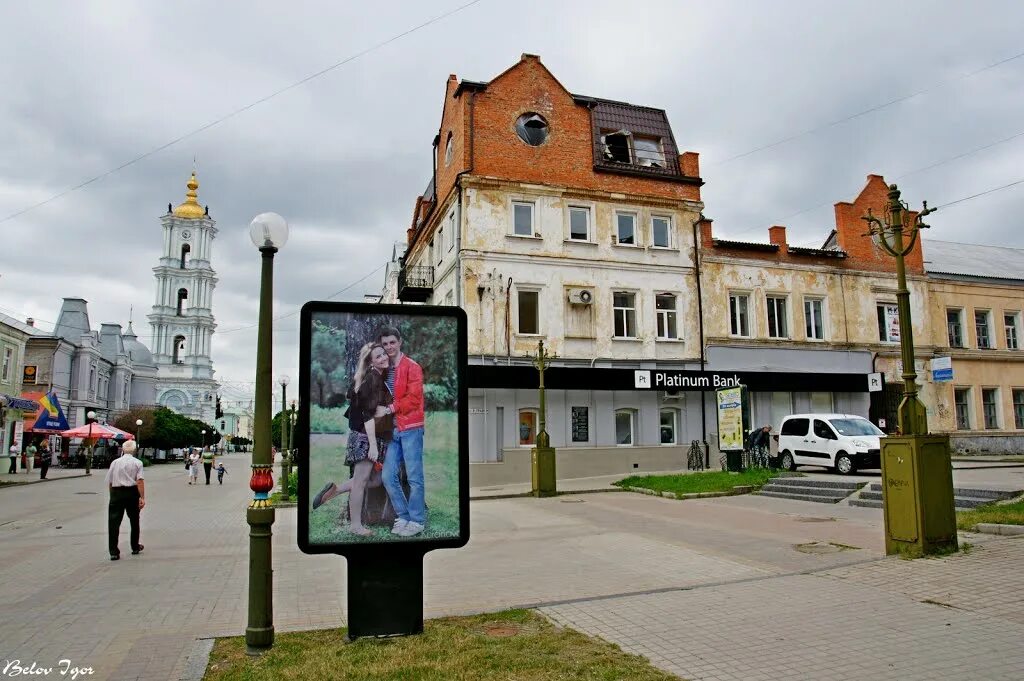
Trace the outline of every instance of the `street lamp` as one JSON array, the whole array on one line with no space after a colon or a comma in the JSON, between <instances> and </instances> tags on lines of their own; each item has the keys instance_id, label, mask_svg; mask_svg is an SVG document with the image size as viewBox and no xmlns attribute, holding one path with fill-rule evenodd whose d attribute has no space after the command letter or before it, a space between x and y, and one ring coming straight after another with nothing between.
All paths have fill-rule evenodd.
<instances>
[{"instance_id":1,"label":"street lamp","mask_svg":"<svg viewBox=\"0 0 1024 681\"><path fill-rule=\"evenodd\" d=\"M884 222L869 211L863 218L868 224L869 234L878 246L896 259L898 309L904 394L898 409L899 434L881 439L881 450L883 499L887 554L897 553L912 556L957 550L957 533L948 435L928 435L926 408L918 398L909 289L907 285L905 259L917 243L921 228L927 228L922 219L934 211L925 204L915 217L901 199L897 184L889 186Z\"/></svg>"},{"instance_id":2,"label":"street lamp","mask_svg":"<svg viewBox=\"0 0 1024 681\"><path fill-rule=\"evenodd\" d=\"M89 422L89 429L88 436L89 446L87 449L85 465L86 469L85 475L91 475L91 467L93 454L94 444L92 441L92 430L93 424L96 418L96 413L91 410L86 413L86 417Z\"/></svg>"},{"instance_id":3,"label":"street lamp","mask_svg":"<svg viewBox=\"0 0 1024 681\"><path fill-rule=\"evenodd\" d=\"M280 426L281 434L281 481L280 479L282 500L289 501L287 461L288 460L289 438L289 425L290 417L287 406L286 388L290 381L289 375L281 375L279 379L279 383L282 389L282 406Z\"/></svg>"},{"instance_id":4,"label":"street lamp","mask_svg":"<svg viewBox=\"0 0 1024 681\"><path fill-rule=\"evenodd\" d=\"M141 427L144 423L142 419L137 419L135 423L137 427L136 434L136 442L139 449L140 455L141 457L140 433Z\"/></svg>"},{"instance_id":5,"label":"street lamp","mask_svg":"<svg viewBox=\"0 0 1024 681\"><path fill-rule=\"evenodd\" d=\"M272 578L272 527L275 517L274 509L268 501L268 493L273 487L271 452L272 418L272 341L273 259L277 251L287 242L288 224L281 216L274 213L264 213L255 217L250 224L250 237L259 250L262 257L256 369L253 454L250 487L254 493L254 498L247 510L247 521L250 526L250 545L248 623L245 636L248 654L255 655L272 646L274 641Z\"/></svg>"},{"instance_id":6,"label":"street lamp","mask_svg":"<svg viewBox=\"0 0 1024 681\"><path fill-rule=\"evenodd\" d=\"M205 452L206 435L207 431L204 429L201 430L202 438L202 447Z\"/></svg>"}]
</instances>

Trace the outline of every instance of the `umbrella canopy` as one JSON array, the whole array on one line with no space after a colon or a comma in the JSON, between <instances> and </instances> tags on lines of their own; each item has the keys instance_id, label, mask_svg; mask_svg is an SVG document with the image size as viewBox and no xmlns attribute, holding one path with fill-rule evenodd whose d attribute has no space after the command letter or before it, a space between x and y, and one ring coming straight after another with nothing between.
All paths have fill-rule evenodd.
<instances>
[{"instance_id":1,"label":"umbrella canopy","mask_svg":"<svg viewBox=\"0 0 1024 681\"><path fill-rule=\"evenodd\" d=\"M69 438L130 440L134 439L134 435L109 425L98 423L86 424L67 430L60 432L61 436Z\"/></svg>"}]
</instances>

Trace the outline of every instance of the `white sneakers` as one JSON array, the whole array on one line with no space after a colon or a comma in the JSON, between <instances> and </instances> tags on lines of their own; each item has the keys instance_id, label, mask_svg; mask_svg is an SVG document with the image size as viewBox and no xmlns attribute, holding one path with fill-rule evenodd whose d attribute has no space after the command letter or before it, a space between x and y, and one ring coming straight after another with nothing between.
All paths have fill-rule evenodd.
<instances>
[{"instance_id":1,"label":"white sneakers","mask_svg":"<svg viewBox=\"0 0 1024 681\"><path fill-rule=\"evenodd\" d=\"M420 533L424 530L424 525L420 523L409 521L400 518L395 521L391 534L392 534L402 537L409 537L414 536Z\"/></svg>"}]
</instances>

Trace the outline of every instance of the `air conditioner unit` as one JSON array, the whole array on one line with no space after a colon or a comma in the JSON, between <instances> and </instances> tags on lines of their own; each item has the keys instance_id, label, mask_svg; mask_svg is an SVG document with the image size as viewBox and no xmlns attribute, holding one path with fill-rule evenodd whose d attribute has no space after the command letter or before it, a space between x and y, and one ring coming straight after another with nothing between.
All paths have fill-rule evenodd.
<instances>
[{"instance_id":1,"label":"air conditioner unit","mask_svg":"<svg viewBox=\"0 0 1024 681\"><path fill-rule=\"evenodd\" d=\"M677 401L682 398L682 394L677 390L666 390L663 395L663 401Z\"/></svg>"},{"instance_id":2,"label":"air conditioner unit","mask_svg":"<svg viewBox=\"0 0 1024 681\"><path fill-rule=\"evenodd\" d=\"M583 288L571 288L568 292L568 301L574 305L592 305L594 296L592 290Z\"/></svg>"}]
</instances>

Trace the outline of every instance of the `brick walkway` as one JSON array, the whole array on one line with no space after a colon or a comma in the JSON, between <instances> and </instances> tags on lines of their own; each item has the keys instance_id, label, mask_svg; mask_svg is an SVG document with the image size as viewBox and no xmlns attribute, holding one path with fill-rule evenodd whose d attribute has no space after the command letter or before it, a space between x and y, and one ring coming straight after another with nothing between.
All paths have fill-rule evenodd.
<instances>
[{"instance_id":1,"label":"brick walkway","mask_svg":"<svg viewBox=\"0 0 1024 681\"><path fill-rule=\"evenodd\" d=\"M804 596L816 584L854 627L863 602L911 604L907 612L935 612L958 617L995 617L1006 604L1000 594L1024 592L1008 564L1024 555L1000 557L1004 547L1024 546L1024 540L993 539L962 559L963 569L947 576L925 571L960 561L876 562L881 553L880 513L872 509L842 509L782 500L742 497L681 502L623 493L551 498L486 500L472 503L472 541L464 550L434 552L425 559L426 617L496 610L514 606L550 606L545 611L561 618L586 613L606 627L602 634L629 646L627 621L635 600L667 628L656 638L637 635L648 655L659 665L693 664L693 654L712 657L670 624L721 648L722 662L743 663L744 611L767 611L770 602L783 609L759 622L786 622L776 654L802 652L791 623L807 629L810 616L833 617ZM90 679L180 679L196 638L242 634L246 625L248 534L244 511L249 498L247 456L230 455L224 459L229 471L225 486L187 486L184 467L171 464L147 467L147 507L143 514L143 555L130 556L124 522L120 562L107 561L105 542L106 497L102 475L0 489L0 647L0 662L13 659L54 666L62 657L97 671ZM295 509L283 509L274 524L275 624L278 631L341 626L344 622L345 564L338 556L303 556L295 545ZM899 583L924 590L905 595L878 590L873 570L908 570ZM794 551L795 544L836 542L859 549L824 555ZM710 634L726 624L731 612L737 618L732 641ZM1020 622L1007 621L995 630L1020 637ZM930 584L940 587L932 599L952 606L922 604ZM905 626L897 607L887 630ZM999 665L1013 657L988 655L981 661ZM700 607L699 597L731 608ZM806 607L785 620L785 607ZM861 646L855 655L867 660L874 654ZM944 640L928 638L924 653ZM985 640L1001 647L998 632ZM815 570L815 576L780 576ZM807 635L825 636L817 625ZM923 622L915 615L909 626Z\"/></svg>"}]
</instances>

